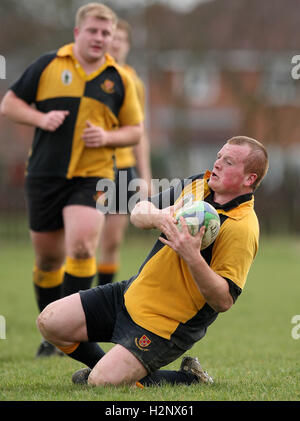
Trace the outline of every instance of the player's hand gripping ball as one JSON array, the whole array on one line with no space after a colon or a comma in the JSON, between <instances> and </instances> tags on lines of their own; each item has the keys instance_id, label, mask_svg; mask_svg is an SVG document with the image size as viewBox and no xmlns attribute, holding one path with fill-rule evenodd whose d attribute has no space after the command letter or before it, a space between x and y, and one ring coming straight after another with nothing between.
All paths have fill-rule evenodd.
<instances>
[{"instance_id":1,"label":"player's hand gripping ball","mask_svg":"<svg viewBox=\"0 0 300 421\"><path fill-rule=\"evenodd\" d=\"M189 231L192 236L196 235L199 231L202 226L205 225L205 232L202 241L201 250L206 248L213 243L217 236L219 232L220 228L220 219L218 214L216 210L213 206L208 203L204 201L193 201L184 206L176 211L174 216L177 222L177 227L181 232L182 226L180 221L180 217L184 217L186 223Z\"/></svg>"}]
</instances>

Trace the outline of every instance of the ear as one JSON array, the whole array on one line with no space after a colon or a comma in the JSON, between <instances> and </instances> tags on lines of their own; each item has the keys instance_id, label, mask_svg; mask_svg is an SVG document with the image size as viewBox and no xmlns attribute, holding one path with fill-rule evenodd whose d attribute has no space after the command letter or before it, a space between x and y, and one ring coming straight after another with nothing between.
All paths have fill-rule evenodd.
<instances>
[{"instance_id":1,"label":"ear","mask_svg":"<svg viewBox=\"0 0 300 421\"><path fill-rule=\"evenodd\" d=\"M245 185L251 187L256 180L257 178L257 174L255 173L251 173L249 174L248 174L245 181Z\"/></svg>"}]
</instances>

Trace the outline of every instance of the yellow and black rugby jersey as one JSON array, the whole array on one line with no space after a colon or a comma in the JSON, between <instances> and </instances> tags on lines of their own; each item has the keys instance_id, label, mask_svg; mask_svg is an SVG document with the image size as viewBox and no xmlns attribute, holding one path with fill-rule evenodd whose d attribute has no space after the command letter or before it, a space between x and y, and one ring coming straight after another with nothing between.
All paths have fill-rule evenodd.
<instances>
[{"instance_id":1,"label":"yellow and black rugby jersey","mask_svg":"<svg viewBox=\"0 0 300 421\"><path fill-rule=\"evenodd\" d=\"M113 179L114 175L113 165L113 156L115 148L86 148L81 136L88 120L93 124L101 127L106 130L114 130L125 125L135 125L143 121L143 114L137 96L135 86L128 74L107 53L104 65L90 75L86 74L76 59L73 54L73 44L68 44L56 51L45 55L36 60L23 74L20 78L11 88L14 93L29 104L34 104L38 110L45 113L54 110L68 110L70 114L61 126L54 132L45 131L38 128L36 129L27 168L28 176L54 176L70 178L77 176L84 177L98 176Z\"/></svg>"},{"instance_id":2,"label":"yellow and black rugby jersey","mask_svg":"<svg viewBox=\"0 0 300 421\"><path fill-rule=\"evenodd\" d=\"M125 295L125 304L128 312L135 323L162 337L171 340L184 349L188 349L191 345L205 335L207 327L217 318L218 313L209 306L197 286L184 260L173 250L158 240L135 277L130 280ZM220 232L213 244L200 252L206 261L215 272L227 280L234 302L241 292L246 281L247 275L258 248L259 229L258 222L254 209L254 201L252 193L238 197L224 205L219 205L213 201L213 194L207 183L211 173L207 173L193 177L175 187L153 198L153 202L158 206L165 200L161 196L167 193L172 204L182 196L193 194L194 198L206 200L216 208L219 214L221 222Z\"/></svg>"},{"instance_id":3,"label":"yellow and black rugby jersey","mask_svg":"<svg viewBox=\"0 0 300 421\"><path fill-rule=\"evenodd\" d=\"M117 148L115 152L115 164L117 169L122 169L134 166L136 165L136 159L134 153L133 147L125 147L123 148ZM145 89L144 85L142 81L139 77L134 69L130 66L126 64L123 68L130 74L134 82L137 92L138 98L143 112L145 115Z\"/></svg>"}]
</instances>

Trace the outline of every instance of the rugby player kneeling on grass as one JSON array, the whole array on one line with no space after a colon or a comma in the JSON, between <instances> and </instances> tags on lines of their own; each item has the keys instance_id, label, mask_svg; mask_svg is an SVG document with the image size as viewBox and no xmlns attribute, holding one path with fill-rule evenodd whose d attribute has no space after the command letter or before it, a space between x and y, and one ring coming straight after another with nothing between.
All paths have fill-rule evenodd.
<instances>
[{"instance_id":1,"label":"rugby player kneeling on grass","mask_svg":"<svg viewBox=\"0 0 300 421\"><path fill-rule=\"evenodd\" d=\"M87 365L73 375L73 382L97 386L126 384L159 385L165 382L173 384L191 384L195 382L211 383L212 379L202 368L197 358L185 356L178 371L158 370L181 356L206 334L208 326L215 321L219 313L228 311L242 291L251 265L258 249L259 226L254 209L254 192L267 172L268 166L267 152L261 143L247 137L239 136L228 140L218 153L212 170L192 177L172 188L137 204L131 215L131 222L137 227L143 229L158 229L161 233L157 241L141 267L137 275L126 281L100 286L68 296L48 305L38 318L38 327L45 338L71 357ZM200 252L203 229L194 237L190 235L185 223L181 232L177 229L173 216L174 208L179 205L183 196L192 193L197 200L203 199L217 208L221 221L220 232L213 244ZM115 344L106 354L96 342L110 342ZM162 211L158 205L165 202L166 194L170 199L170 206Z\"/></svg>"}]
</instances>

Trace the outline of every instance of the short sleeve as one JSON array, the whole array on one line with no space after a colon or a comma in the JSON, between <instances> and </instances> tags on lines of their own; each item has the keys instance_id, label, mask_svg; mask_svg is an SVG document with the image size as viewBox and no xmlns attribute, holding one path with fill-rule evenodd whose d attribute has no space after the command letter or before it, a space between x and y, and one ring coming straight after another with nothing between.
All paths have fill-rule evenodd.
<instances>
[{"instance_id":1,"label":"short sleeve","mask_svg":"<svg viewBox=\"0 0 300 421\"><path fill-rule=\"evenodd\" d=\"M39 58L28 67L20 77L10 88L15 94L15 95L29 104L34 103L36 99L36 95L41 74L47 66L56 56L56 52L52 52L44 55Z\"/></svg>"},{"instance_id":2,"label":"short sleeve","mask_svg":"<svg viewBox=\"0 0 300 421\"><path fill-rule=\"evenodd\" d=\"M220 232L214 244L213 249L212 258L210 266L216 273L225 278L230 280L240 288L243 289L246 282L247 276L258 249L258 237L259 233L258 229L258 225L255 218L247 218L249 217L238 220L227 218L221 226Z\"/></svg>"}]
</instances>

